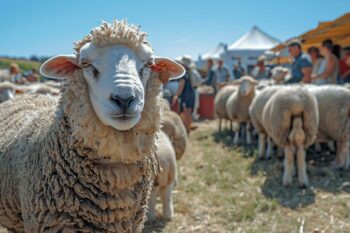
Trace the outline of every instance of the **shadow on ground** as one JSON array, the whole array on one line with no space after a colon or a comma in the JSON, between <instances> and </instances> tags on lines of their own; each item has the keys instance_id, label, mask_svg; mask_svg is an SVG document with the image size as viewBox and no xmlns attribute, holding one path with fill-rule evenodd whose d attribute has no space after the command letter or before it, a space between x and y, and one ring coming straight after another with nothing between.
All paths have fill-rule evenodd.
<instances>
[{"instance_id":1,"label":"shadow on ground","mask_svg":"<svg viewBox=\"0 0 350 233\"><path fill-rule=\"evenodd\" d=\"M253 176L260 174L267 177L261 187L261 191L267 198L276 200L281 205L293 209L304 207L313 204L315 201L315 190L321 190L336 194L336 193L345 192L350 193L350 172L341 170L332 170L330 167L331 162L334 158L334 153L325 150L318 154L313 149L308 150L307 157L308 176L310 185L308 188L304 189L299 188L297 182L297 176L294 177L294 184L290 187L285 187L282 185L283 167L283 159L280 159L275 156L269 160L261 160L257 158L257 153L256 146L239 145L238 147L233 146L232 141L231 131L227 129L220 134L216 131L211 135L216 143L220 143L229 148L239 149L243 151L244 156L255 156L255 159L250 168L250 174Z\"/></svg>"},{"instance_id":2,"label":"shadow on ground","mask_svg":"<svg viewBox=\"0 0 350 233\"><path fill-rule=\"evenodd\" d=\"M146 222L143 230L142 229L142 233L150 233L159 232L163 232L163 230L166 226L168 222L169 221L161 218L157 218L157 220L155 221L148 221Z\"/></svg>"}]
</instances>

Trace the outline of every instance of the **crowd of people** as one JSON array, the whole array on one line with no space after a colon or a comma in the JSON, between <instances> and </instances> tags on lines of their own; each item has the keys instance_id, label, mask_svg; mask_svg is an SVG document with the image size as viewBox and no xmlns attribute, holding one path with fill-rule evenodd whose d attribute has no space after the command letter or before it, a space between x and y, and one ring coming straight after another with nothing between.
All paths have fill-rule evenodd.
<instances>
[{"instance_id":1,"label":"crowd of people","mask_svg":"<svg viewBox=\"0 0 350 233\"><path fill-rule=\"evenodd\" d=\"M179 111L188 132L190 132L193 119L198 119L199 97L198 87L204 85L212 87L215 93L222 87L232 80L241 78L243 75L248 74L257 80L270 79L273 66L267 64L265 56L260 56L257 60L256 64L248 73L242 66L240 60L234 65L232 70L226 67L223 60L218 60L216 66L211 58L207 60L206 75L201 76L197 70L190 56L186 55L176 60L185 67L186 73L180 80L171 82L165 86L165 96L173 106L177 103L179 104ZM331 84L341 84L350 82L350 47L341 49L339 45L334 45L332 41L328 39L323 41L320 48L314 47L308 48L308 53L303 53L301 40L294 39L288 43L288 49L293 61L291 65L291 76L285 83L290 84L302 82L307 83L312 83L316 85Z\"/></svg>"},{"instance_id":2,"label":"crowd of people","mask_svg":"<svg viewBox=\"0 0 350 233\"><path fill-rule=\"evenodd\" d=\"M8 69L2 70L0 72L0 82L6 81L11 82L15 84L20 84L33 83L40 82L40 75L38 70L34 68L28 72L22 73L18 64L16 63L11 63Z\"/></svg>"}]
</instances>

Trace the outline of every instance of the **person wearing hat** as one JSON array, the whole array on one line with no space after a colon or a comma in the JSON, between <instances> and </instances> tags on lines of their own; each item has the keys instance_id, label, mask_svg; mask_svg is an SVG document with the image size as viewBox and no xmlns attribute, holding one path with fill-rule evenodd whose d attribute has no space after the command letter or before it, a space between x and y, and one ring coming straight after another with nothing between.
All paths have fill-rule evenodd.
<instances>
[{"instance_id":1,"label":"person wearing hat","mask_svg":"<svg viewBox=\"0 0 350 233\"><path fill-rule=\"evenodd\" d=\"M268 79L270 72L270 71L265 65L266 56L262 55L257 59L257 63L256 65L251 72L251 76L255 78L257 80Z\"/></svg>"},{"instance_id":2,"label":"person wearing hat","mask_svg":"<svg viewBox=\"0 0 350 233\"><path fill-rule=\"evenodd\" d=\"M305 82L307 83L311 82L312 66L310 59L307 55L302 52L301 43L299 40L295 39L288 44L288 49L290 54L293 58L292 68L291 72L293 77L286 82L290 84L293 83Z\"/></svg>"},{"instance_id":3,"label":"person wearing hat","mask_svg":"<svg viewBox=\"0 0 350 233\"><path fill-rule=\"evenodd\" d=\"M176 93L173 98L173 103L174 105L179 98L180 108L180 115L187 131L187 133L189 133L191 129L192 119L192 112L194 108L195 100L195 94L194 89L191 84L190 73L191 62L188 58L183 58L180 60L180 64L185 68L186 72L179 82L179 87Z\"/></svg>"}]
</instances>

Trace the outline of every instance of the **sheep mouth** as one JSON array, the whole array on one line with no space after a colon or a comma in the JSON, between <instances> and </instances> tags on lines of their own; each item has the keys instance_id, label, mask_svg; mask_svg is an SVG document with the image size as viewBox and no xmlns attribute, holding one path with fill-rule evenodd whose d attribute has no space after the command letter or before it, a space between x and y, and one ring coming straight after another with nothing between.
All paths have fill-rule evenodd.
<instances>
[{"instance_id":1,"label":"sheep mouth","mask_svg":"<svg viewBox=\"0 0 350 233\"><path fill-rule=\"evenodd\" d=\"M124 120L130 120L136 117L136 114L127 114L121 113L123 114L112 114L109 116L113 119L126 121Z\"/></svg>"}]
</instances>

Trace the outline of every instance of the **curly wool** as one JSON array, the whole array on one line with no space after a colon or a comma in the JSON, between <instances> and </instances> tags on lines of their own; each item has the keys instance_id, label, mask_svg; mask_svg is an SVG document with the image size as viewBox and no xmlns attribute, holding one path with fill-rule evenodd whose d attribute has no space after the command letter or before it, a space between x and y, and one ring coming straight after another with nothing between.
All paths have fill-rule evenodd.
<instances>
[{"instance_id":1,"label":"curly wool","mask_svg":"<svg viewBox=\"0 0 350 233\"><path fill-rule=\"evenodd\" d=\"M140 121L133 129L123 132L103 125L96 116L88 99L88 90L80 70L62 88L62 96L59 103L54 99L49 99L39 95L23 95L10 104L5 102L0 112L2 135L0 139L0 223L15 232L104 232L140 232L143 226L148 198L154 175L158 170L158 163L155 153L155 133L159 130L161 114L160 101L160 83L155 77L151 78L147 85L144 110ZM113 163L103 164L104 159L108 159Z\"/></svg>"},{"instance_id":2,"label":"curly wool","mask_svg":"<svg viewBox=\"0 0 350 233\"><path fill-rule=\"evenodd\" d=\"M174 147L176 155L177 160L181 159L186 149L188 139L187 137L187 133L184 125L179 115L176 113L172 111L165 111L164 113L163 111L162 126L162 131L166 133L166 134L170 139Z\"/></svg>"},{"instance_id":3,"label":"curly wool","mask_svg":"<svg viewBox=\"0 0 350 233\"><path fill-rule=\"evenodd\" d=\"M147 33L140 31L140 27L138 26L127 24L127 21L125 20L120 21L114 20L113 25L106 22L103 22L101 26L93 29L90 34L83 38L82 40L75 43L75 49L78 54L81 48L87 43L91 42L101 47L103 47L118 44L127 46L137 51L145 46L150 50L152 50L150 44L147 40Z\"/></svg>"},{"instance_id":4,"label":"curly wool","mask_svg":"<svg viewBox=\"0 0 350 233\"><path fill-rule=\"evenodd\" d=\"M316 99L305 87L297 86L288 86L290 87L285 87L275 93L267 102L263 111L262 121L264 127L268 134L276 144L283 147L285 146L289 146L289 142L288 138L292 127L292 122L294 118L302 118L302 124L305 135L304 147L310 146L314 142L316 138L319 119L317 103Z\"/></svg>"}]
</instances>

